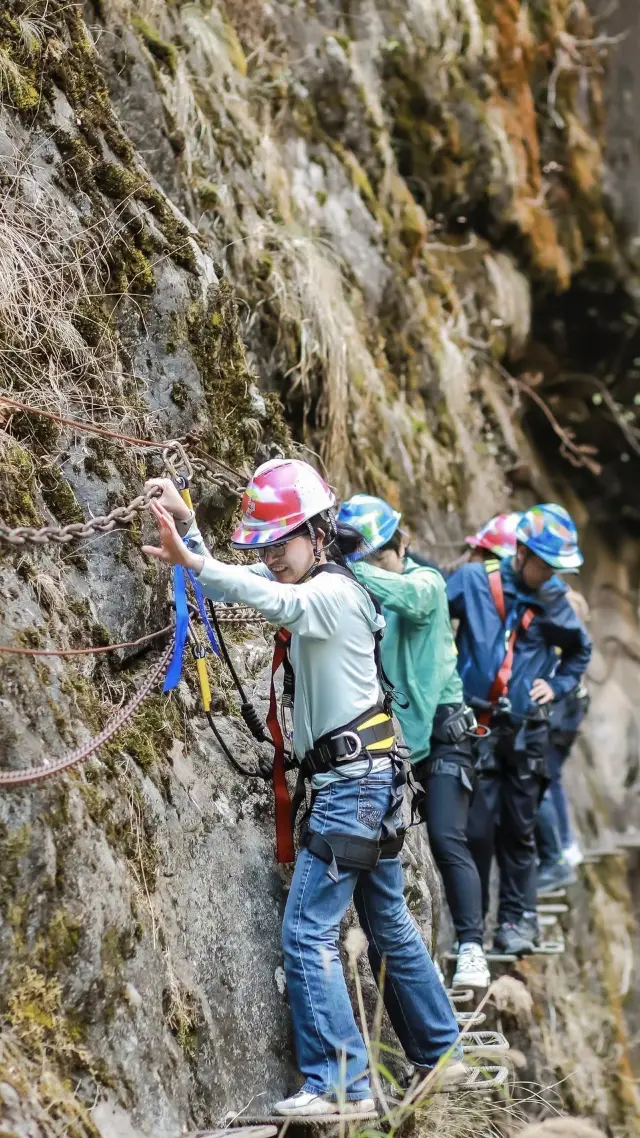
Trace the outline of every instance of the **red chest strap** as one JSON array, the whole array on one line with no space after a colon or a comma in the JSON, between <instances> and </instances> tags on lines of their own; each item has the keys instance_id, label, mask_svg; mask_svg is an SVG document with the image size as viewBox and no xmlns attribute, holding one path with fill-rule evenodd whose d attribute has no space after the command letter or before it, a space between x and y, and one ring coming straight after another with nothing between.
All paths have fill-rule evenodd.
<instances>
[{"instance_id":1,"label":"red chest strap","mask_svg":"<svg viewBox=\"0 0 640 1138\"><path fill-rule=\"evenodd\" d=\"M283 628L276 633L271 679L269 709L266 724L274 744L273 781L275 804L276 839L276 856L279 864L294 862L294 851L291 821L291 801L286 780L285 765L285 744L279 720L275 687L275 675L285 660L291 633Z\"/></svg>"},{"instance_id":2,"label":"red chest strap","mask_svg":"<svg viewBox=\"0 0 640 1138\"><path fill-rule=\"evenodd\" d=\"M527 631L535 615L534 608L527 608L524 613L519 623L511 631L506 642L506 653L498 672L490 688L488 699L495 706L502 696L506 696L513 669L515 645L519 634ZM487 562L488 583L496 609L503 623L506 621L506 609L499 563ZM491 718L491 711L485 711L478 716L478 720L482 725L487 725Z\"/></svg>"}]
</instances>

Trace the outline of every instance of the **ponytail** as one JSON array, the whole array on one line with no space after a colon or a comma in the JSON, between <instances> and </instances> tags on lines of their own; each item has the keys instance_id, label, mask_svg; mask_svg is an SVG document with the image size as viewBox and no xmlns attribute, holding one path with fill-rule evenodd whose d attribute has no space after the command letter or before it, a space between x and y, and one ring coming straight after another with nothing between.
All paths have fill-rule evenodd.
<instances>
[{"instance_id":1,"label":"ponytail","mask_svg":"<svg viewBox=\"0 0 640 1138\"><path fill-rule=\"evenodd\" d=\"M324 547L328 560L349 569L352 561L368 556L371 550L368 542L356 528L350 525L336 520L333 511L329 510L315 516L308 523L314 532L322 531L325 536Z\"/></svg>"}]
</instances>

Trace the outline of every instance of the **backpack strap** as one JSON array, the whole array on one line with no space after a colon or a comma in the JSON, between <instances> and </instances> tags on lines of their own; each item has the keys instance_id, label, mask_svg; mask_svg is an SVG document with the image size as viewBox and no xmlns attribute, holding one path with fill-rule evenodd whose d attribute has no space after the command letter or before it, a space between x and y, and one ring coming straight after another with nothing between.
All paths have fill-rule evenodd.
<instances>
[{"instance_id":1,"label":"backpack strap","mask_svg":"<svg viewBox=\"0 0 640 1138\"><path fill-rule=\"evenodd\" d=\"M485 568L487 575L489 586L494 604L502 621L506 622L506 611L502 581L500 570L500 561L496 559L490 559L485 562Z\"/></svg>"},{"instance_id":2,"label":"backpack strap","mask_svg":"<svg viewBox=\"0 0 640 1138\"><path fill-rule=\"evenodd\" d=\"M374 632L374 659L379 682L383 695L383 703L384 709L389 715L391 711L391 706L395 698L394 686L387 675L382 664L381 651L381 643L383 635L383 630L379 629ZM382 616L382 608L376 597L372 594L368 588L360 582L351 569L333 562L328 562L319 566L310 574L313 577L323 572L327 572L343 576L350 580L367 595L373 605L377 615Z\"/></svg>"}]
</instances>

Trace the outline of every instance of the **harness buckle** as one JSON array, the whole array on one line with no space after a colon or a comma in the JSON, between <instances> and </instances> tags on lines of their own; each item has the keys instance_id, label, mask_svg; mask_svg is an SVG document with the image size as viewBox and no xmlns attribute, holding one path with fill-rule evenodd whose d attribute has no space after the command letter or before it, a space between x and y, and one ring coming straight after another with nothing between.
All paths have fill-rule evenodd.
<instances>
[{"instance_id":1,"label":"harness buckle","mask_svg":"<svg viewBox=\"0 0 640 1138\"><path fill-rule=\"evenodd\" d=\"M347 730L342 732L339 734L331 737L331 741L335 742L339 740L344 740L349 742L353 741L355 748L353 752L347 751L345 756L345 758L354 759L360 755L363 749L361 740L359 736L356 732Z\"/></svg>"},{"instance_id":2,"label":"harness buckle","mask_svg":"<svg viewBox=\"0 0 640 1138\"><path fill-rule=\"evenodd\" d=\"M283 693L280 704L280 717L283 733L286 739L290 742L293 737L293 699Z\"/></svg>"}]
</instances>

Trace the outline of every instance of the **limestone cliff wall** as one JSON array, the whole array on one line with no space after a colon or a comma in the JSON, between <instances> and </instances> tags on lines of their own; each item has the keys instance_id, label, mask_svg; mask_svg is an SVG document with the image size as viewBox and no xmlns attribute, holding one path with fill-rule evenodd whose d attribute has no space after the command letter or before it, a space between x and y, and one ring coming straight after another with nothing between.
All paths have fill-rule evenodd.
<instances>
[{"instance_id":1,"label":"limestone cliff wall","mask_svg":"<svg viewBox=\"0 0 640 1138\"><path fill-rule=\"evenodd\" d=\"M586 3L453 0L166 3L162 0L86 4L11 0L0 13L0 366L2 391L20 402L157 443L197 431L190 453L213 457L224 484L198 473L194 490L203 529L224 553L240 484L254 462L281 447L317 457L340 492L365 487L401 505L418 538L443 561L456 558L462 533L499 507L560 494L579 515L589 556L583 584L595 610L594 710L571 770L577 816L588 838L637 824L637 683L636 330L632 208L617 206L634 187L603 154L627 106L617 76L603 108L604 48ZM8 790L0 799L0 1009L3 1025L0 1079L10 1133L44 1135L55 1112L69 1132L171 1137L247 1104L256 1093L283 1093L295 1078L279 949L283 883L274 867L270 792L230 770L199 713L190 665L173 696L152 695L128 727L81 770L36 788ZM632 1062L634 905L621 859L601 878L590 875L567 966L554 964L554 1030L542 972L531 975L538 1025L528 1038L532 1078L568 1081L560 1099L630 1135L636 1123ZM127 530L69 545L2 549L0 642L22 647L83 647L134 639L170 619L169 578L138 553L145 518ZM9 525L74 522L129 501L161 466L160 453L78 430L0 405L0 518ZM0 665L0 736L3 766L28 766L87 739L129 695L158 655L152 648L81 660L3 656ZM439 900L423 835L407 853L411 901L428 937ZM264 711L269 642L259 627L233 633L233 654ZM247 765L256 761L223 667L215 665L216 714L225 738ZM623 948L609 948L614 927Z\"/></svg>"}]
</instances>

